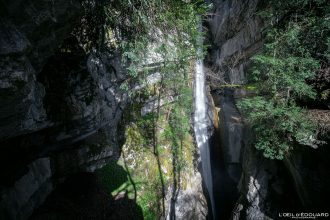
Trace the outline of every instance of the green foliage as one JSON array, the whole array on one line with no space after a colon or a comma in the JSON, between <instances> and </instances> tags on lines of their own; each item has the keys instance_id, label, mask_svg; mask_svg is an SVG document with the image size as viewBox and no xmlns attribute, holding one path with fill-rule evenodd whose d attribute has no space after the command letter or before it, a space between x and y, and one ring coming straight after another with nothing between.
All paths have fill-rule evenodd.
<instances>
[{"instance_id":1,"label":"green foliage","mask_svg":"<svg viewBox=\"0 0 330 220\"><path fill-rule=\"evenodd\" d=\"M137 203L142 207L145 219L156 219L165 214L161 207L165 202L160 201L165 199L163 193L173 181L173 185L181 184L183 177L176 174L181 172L185 163L192 162L191 149L193 145L190 136L190 120L192 101L191 78L192 64L195 59L204 53L197 53L198 43L203 34L200 30L201 21L208 8L203 0L182 1L178 0L124 0L122 1L101 1L102 10L98 10L101 23L101 36L97 45L102 49L117 50L122 56L122 60L127 69L128 79L121 84L121 89L128 91L138 83L146 86L138 90L134 90L132 96L140 98L135 100L129 113L126 131L126 142L122 150L123 159L130 168L126 170L135 181L145 182L137 185ZM158 101L173 97L173 101L160 106L156 106L153 112L141 117L140 110L145 100L153 96ZM159 82L154 85L148 85L146 81L147 75L157 72L161 75ZM93 39L98 38L93 34ZM137 100L142 100L139 104Z\"/></svg>"},{"instance_id":2,"label":"green foliage","mask_svg":"<svg viewBox=\"0 0 330 220\"><path fill-rule=\"evenodd\" d=\"M173 108L170 115L169 122L171 129L173 137L179 140L183 140L188 134L189 136L190 128L190 117L192 102L192 90L187 88L186 93L181 93L181 96L180 96L178 101L173 105Z\"/></svg>"},{"instance_id":3,"label":"green foliage","mask_svg":"<svg viewBox=\"0 0 330 220\"><path fill-rule=\"evenodd\" d=\"M315 76L316 71L328 62L327 58L329 49L327 40L330 33L330 23L328 17L329 7L326 0L297 0L293 1L271 1L270 18L272 19L277 16L286 18L267 29L265 35L265 46L262 53L252 58L253 62L250 83L256 86L256 90L257 96L245 99L239 103L239 107L245 112L248 120L251 123L256 135L256 148L262 151L265 157L273 159L283 159L295 143L304 144L304 145L315 146L315 136L316 128L314 124L306 118L306 112L297 104L300 100L309 99L315 99L317 96L316 90L306 82L312 80Z\"/></svg>"},{"instance_id":4,"label":"green foliage","mask_svg":"<svg viewBox=\"0 0 330 220\"><path fill-rule=\"evenodd\" d=\"M101 178L101 181L104 185L106 189L108 194L111 195L113 192L117 192L120 186L124 183L128 181L126 172L121 165L120 167L115 160L112 160L107 164L108 165L97 171L97 175Z\"/></svg>"},{"instance_id":5,"label":"green foliage","mask_svg":"<svg viewBox=\"0 0 330 220\"><path fill-rule=\"evenodd\" d=\"M253 60L256 65L252 74L254 82L259 82L259 88L260 92L263 92L279 101L282 99L282 101L288 101L293 97L302 97L306 96L310 98L315 98L315 93L312 87L305 83L307 79L311 79L314 75L315 70L319 68L319 62L309 57L308 58L302 57L275 57L267 55L259 55L254 57Z\"/></svg>"},{"instance_id":6,"label":"green foliage","mask_svg":"<svg viewBox=\"0 0 330 220\"><path fill-rule=\"evenodd\" d=\"M313 136L315 128L311 122L305 117L306 113L301 108L291 104L291 105L275 103L273 99L270 100L260 96L257 96L252 98L246 99L239 103L239 105L242 110L247 112L247 117L253 125L256 135L256 143L255 147L259 150L263 151L264 156L271 159L283 159L285 155L292 147L292 141L300 142L306 137Z\"/></svg>"},{"instance_id":7,"label":"green foliage","mask_svg":"<svg viewBox=\"0 0 330 220\"><path fill-rule=\"evenodd\" d=\"M150 146L152 142L153 137L154 127L155 113L151 112L153 113L149 113L142 117L138 119L136 124L140 129L145 141L145 144L148 146Z\"/></svg>"},{"instance_id":8,"label":"green foliage","mask_svg":"<svg viewBox=\"0 0 330 220\"><path fill-rule=\"evenodd\" d=\"M282 12L293 11L293 10L298 12L300 11L304 11L302 12L306 13L306 8L314 7L312 8L319 7L329 7L327 4L328 1L326 0L297 0L283 1L269 0L270 4L271 4L274 11Z\"/></svg>"},{"instance_id":9,"label":"green foliage","mask_svg":"<svg viewBox=\"0 0 330 220\"><path fill-rule=\"evenodd\" d=\"M196 44L197 40L202 34L199 30L199 15L205 14L208 7L201 0L196 0L187 2L174 0L168 0L164 1L154 0L147 1L141 0L132 0L128 1L121 1L115 4L105 5L104 8L106 16L106 29L105 33L107 33L105 43L110 48L114 48L118 50L122 53L123 60L127 65L127 69L129 74L132 78L128 80L142 81L150 72L145 69L149 64L158 62L161 66L161 71L164 75L179 65L183 66L190 60L196 57Z\"/></svg>"},{"instance_id":10,"label":"green foliage","mask_svg":"<svg viewBox=\"0 0 330 220\"><path fill-rule=\"evenodd\" d=\"M127 170L124 165L123 160L126 158L120 158L119 162L112 160L104 167L97 171L97 176L98 175L108 194L114 196L118 195L120 193L127 193L128 198L132 199L134 196L134 189L131 183L128 178L128 172L130 172L136 182L135 182L138 192L137 203L142 209L144 219L148 220L152 220L157 219L157 204L159 200L157 184L153 183L154 180L149 178L147 183L144 169L138 172L132 172L132 169Z\"/></svg>"},{"instance_id":11,"label":"green foliage","mask_svg":"<svg viewBox=\"0 0 330 220\"><path fill-rule=\"evenodd\" d=\"M138 202L142 209L144 219L147 220L153 220L157 219L157 207L153 206L150 205L151 202L155 202L156 203L152 205L156 205L157 203L158 198L157 195L157 191L155 190L148 190L144 193L143 197L139 197Z\"/></svg>"}]
</instances>

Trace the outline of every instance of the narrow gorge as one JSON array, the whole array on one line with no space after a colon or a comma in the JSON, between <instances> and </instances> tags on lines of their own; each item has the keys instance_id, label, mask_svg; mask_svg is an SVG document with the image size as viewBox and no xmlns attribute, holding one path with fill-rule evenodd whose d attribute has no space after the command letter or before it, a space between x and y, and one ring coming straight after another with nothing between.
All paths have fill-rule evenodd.
<instances>
[{"instance_id":1,"label":"narrow gorge","mask_svg":"<svg viewBox=\"0 0 330 220\"><path fill-rule=\"evenodd\" d=\"M97 220L144 219L192 220L213 219L251 220L268 219L325 219L329 218L330 149L330 5L328 0L265 1L261 0L70 0L0 0L0 220L93 219Z\"/></svg>"}]
</instances>

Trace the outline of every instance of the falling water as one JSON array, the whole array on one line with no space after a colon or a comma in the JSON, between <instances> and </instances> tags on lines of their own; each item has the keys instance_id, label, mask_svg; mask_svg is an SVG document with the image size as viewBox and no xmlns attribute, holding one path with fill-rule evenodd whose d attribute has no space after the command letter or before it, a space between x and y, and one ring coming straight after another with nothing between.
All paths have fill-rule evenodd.
<instances>
[{"instance_id":1,"label":"falling water","mask_svg":"<svg viewBox=\"0 0 330 220\"><path fill-rule=\"evenodd\" d=\"M205 185L208 192L211 204L211 207L214 214L214 204L213 191L212 176L210 158L209 139L207 131L208 126L207 113L207 108L205 86L205 77L202 59L199 58L196 63L195 82L195 101L194 124L194 128L197 144L199 148L201 161L202 165L202 174ZM201 49L197 53L201 53Z\"/></svg>"}]
</instances>

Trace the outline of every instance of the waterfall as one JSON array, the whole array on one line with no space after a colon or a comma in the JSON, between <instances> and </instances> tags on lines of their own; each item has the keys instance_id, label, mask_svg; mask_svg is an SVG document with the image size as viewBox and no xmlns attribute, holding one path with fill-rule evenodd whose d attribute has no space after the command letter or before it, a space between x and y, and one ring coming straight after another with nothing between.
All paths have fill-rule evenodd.
<instances>
[{"instance_id":1,"label":"waterfall","mask_svg":"<svg viewBox=\"0 0 330 220\"><path fill-rule=\"evenodd\" d=\"M210 158L209 139L207 129L208 131L209 121L207 118L207 105L206 100L205 81L205 77L202 58L198 58L196 63L195 82L195 100L194 123L194 128L197 144L200 152L200 156L202 165L202 175L206 188L208 192L211 204L212 212L215 213L214 205L213 188L211 166ZM200 55L202 51L201 47L198 52Z\"/></svg>"}]
</instances>

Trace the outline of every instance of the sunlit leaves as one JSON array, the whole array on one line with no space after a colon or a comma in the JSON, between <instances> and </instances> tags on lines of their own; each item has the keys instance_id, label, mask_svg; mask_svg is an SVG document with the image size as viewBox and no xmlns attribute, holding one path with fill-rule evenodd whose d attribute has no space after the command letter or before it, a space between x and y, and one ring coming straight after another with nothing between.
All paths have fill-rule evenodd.
<instances>
[{"instance_id":1,"label":"sunlit leaves","mask_svg":"<svg viewBox=\"0 0 330 220\"><path fill-rule=\"evenodd\" d=\"M198 15L204 15L207 9L206 5L200 1L191 1L187 2L172 0L163 1L155 0L150 1L134 0L123 3L120 10L132 11L132 15L127 15L130 23L133 28L141 26L143 31L137 30L134 33L128 34L126 38L127 44L121 48L123 51L123 56L128 62L130 66L130 73L135 73L132 69L141 69L147 62L146 60L156 57L162 62L167 65L173 62L187 64L189 60L196 56L196 45L197 39L202 33L198 30L199 20Z\"/></svg>"},{"instance_id":2,"label":"sunlit leaves","mask_svg":"<svg viewBox=\"0 0 330 220\"><path fill-rule=\"evenodd\" d=\"M316 142L315 138L316 126L305 117L306 113L301 106L297 104L299 100L308 99L315 99L317 96L316 90L306 81L313 79L317 71L328 62L329 44L327 40L330 33L330 22L328 16L330 11L326 0L296 0L292 1L269 1L271 7L258 14L262 16L270 12L265 18L272 19L265 34L265 46L262 53L252 58L253 64L252 70L250 73L250 80L256 87L257 96L251 98L247 98L240 102L239 106L246 115L255 132L256 138L255 147L263 152L265 157L273 159L283 159L293 146L297 143L314 147ZM285 20L276 19L284 16Z\"/></svg>"},{"instance_id":3,"label":"sunlit leaves","mask_svg":"<svg viewBox=\"0 0 330 220\"><path fill-rule=\"evenodd\" d=\"M313 136L315 131L315 126L305 117L306 113L299 107L292 104L290 105L276 103L274 100L270 100L260 96L256 96L256 97L245 99L239 103L239 107L245 112L248 119L255 131L256 139L255 147L259 150L263 151L264 156L271 159L283 159L284 155L291 149L294 143L298 143L302 139L308 137Z\"/></svg>"}]
</instances>

